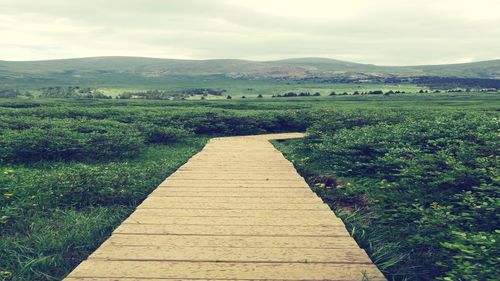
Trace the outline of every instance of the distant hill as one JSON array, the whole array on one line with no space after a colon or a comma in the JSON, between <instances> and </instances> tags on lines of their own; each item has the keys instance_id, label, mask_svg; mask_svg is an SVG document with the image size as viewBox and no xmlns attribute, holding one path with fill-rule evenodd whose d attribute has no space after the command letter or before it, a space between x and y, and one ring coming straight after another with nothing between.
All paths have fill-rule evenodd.
<instances>
[{"instance_id":1,"label":"distant hill","mask_svg":"<svg viewBox=\"0 0 500 281\"><path fill-rule=\"evenodd\" d=\"M496 60L459 64L412 66L380 66L369 64L363 64L324 58L300 58L271 61L254 61L230 59L196 60L185 60L133 57L93 57L83 58L35 61L0 61L0 85L13 85L25 83L32 84L69 84L73 83L96 84L114 84L168 80L174 77L185 77L212 76L216 75L231 78L266 79L281 79L285 78L296 79L344 79L348 81L361 82L375 78L380 79L387 79L403 77L423 77L427 76L440 77L494 79L500 79L500 60Z\"/></svg>"}]
</instances>

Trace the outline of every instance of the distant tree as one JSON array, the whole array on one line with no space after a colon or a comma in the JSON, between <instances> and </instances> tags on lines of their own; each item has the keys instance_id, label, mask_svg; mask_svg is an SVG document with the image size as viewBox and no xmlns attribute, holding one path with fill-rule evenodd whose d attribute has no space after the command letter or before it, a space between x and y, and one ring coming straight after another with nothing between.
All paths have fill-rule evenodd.
<instances>
[{"instance_id":1,"label":"distant tree","mask_svg":"<svg viewBox=\"0 0 500 281\"><path fill-rule=\"evenodd\" d=\"M361 94L357 91L355 91L354 90L353 95L359 95Z\"/></svg>"},{"instance_id":2,"label":"distant tree","mask_svg":"<svg viewBox=\"0 0 500 281\"><path fill-rule=\"evenodd\" d=\"M233 98L229 95L225 98L229 100Z\"/></svg>"},{"instance_id":3,"label":"distant tree","mask_svg":"<svg viewBox=\"0 0 500 281\"><path fill-rule=\"evenodd\" d=\"M263 98L262 94L260 94L256 97L259 98ZM274 96L273 95L273 97L274 97Z\"/></svg>"},{"instance_id":4,"label":"distant tree","mask_svg":"<svg viewBox=\"0 0 500 281\"><path fill-rule=\"evenodd\" d=\"M247 97L245 96L240 97L243 99L244 99Z\"/></svg>"},{"instance_id":5,"label":"distant tree","mask_svg":"<svg viewBox=\"0 0 500 281\"><path fill-rule=\"evenodd\" d=\"M203 96L202 95L201 100L205 100L205 96Z\"/></svg>"},{"instance_id":6,"label":"distant tree","mask_svg":"<svg viewBox=\"0 0 500 281\"><path fill-rule=\"evenodd\" d=\"M29 98L34 98L34 96L31 92L27 91L24 93L24 97L25 96Z\"/></svg>"},{"instance_id":7,"label":"distant tree","mask_svg":"<svg viewBox=\"0 0 500 281\"><path fill-rule=\"evenodd\" d=\"M4 90L0 90L0 98L15 98L22 94L16 89L6 89Z\"/></svg>"},{"instance_id":8,"label":"distant tree","mask_svg":"<svg viewBox=\"0 0 500 281\"><path fill-rule=\"evenodd\" d=\"M205 96L209 95L220 96L226 91L225 89L221 89L203 88L192 88L190 89L186 89L181 91L180 93L183 95L193 96L197 95L201 95Z\"/></svg>"},{"instance_id":9,"label":"distant tree","mask_svg":"<svg viewBox=\"0 0 500 281\"><path fill-rule=\"evenodd\" d=\"M337 92L333 91L328 95L330 96L334 96L337 94L335 93Z\"/></svg>"},{"instance_id":10,"label":"distant tree","mask_svg":"<svg viewBox=\"0 0 500 281\"><path fill-rule=\"evenodd\" d=\"M424 90L421 89L421 91L420 89L418 93L424 93Z\"/></svg>"},{"instance_id":11,"label":"distant tree","mask_svg":"<svg viewBox=\"0 0 500 281\"><path fill-rule=\"evenodd\" d=\"M318 92L317 92L312 95L314 96L320 96L322 95Z\"/></svg>"}]
</instances>

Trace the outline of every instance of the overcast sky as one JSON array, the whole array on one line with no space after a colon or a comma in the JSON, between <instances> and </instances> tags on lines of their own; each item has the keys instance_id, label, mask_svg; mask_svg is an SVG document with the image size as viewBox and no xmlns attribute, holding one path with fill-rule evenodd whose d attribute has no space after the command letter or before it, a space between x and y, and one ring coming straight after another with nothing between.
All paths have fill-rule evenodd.
<instances>
[{"instance_id":1,"label":"overcast sky","mask_svg":"<svg viewBox=\"0 0 500 281\"><path fill-rule=\"evenodd\" d=\"M357 62L387 65L433 64L467 62L500 58L500 0L279 0L0 0L0 60L30 60L98 56L138 56L191 59L232 58L259 60L269 60L294 57L326 57Z\"/></svg>"}]
</instances>

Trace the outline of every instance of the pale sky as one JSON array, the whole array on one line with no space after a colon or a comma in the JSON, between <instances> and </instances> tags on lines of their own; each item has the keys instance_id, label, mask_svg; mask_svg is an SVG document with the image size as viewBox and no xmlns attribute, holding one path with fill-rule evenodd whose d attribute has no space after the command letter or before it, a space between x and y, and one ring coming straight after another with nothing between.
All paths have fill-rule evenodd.
<instances>
[{"instance_id":1,"label":"pale sky","mask_svg":"<svg viewBox=\"0 0 500 281\"><path fill-rule=\"evenodd\" d=\"M405 65L455 63L494 59L500 59L500 0L252 0L0 0L0 60L31 60L99 56L135 56L190 59L232 58L258 60L270 60L297 57L325 57L350 61L383 65Z\"/></svg>"}]
</instances>

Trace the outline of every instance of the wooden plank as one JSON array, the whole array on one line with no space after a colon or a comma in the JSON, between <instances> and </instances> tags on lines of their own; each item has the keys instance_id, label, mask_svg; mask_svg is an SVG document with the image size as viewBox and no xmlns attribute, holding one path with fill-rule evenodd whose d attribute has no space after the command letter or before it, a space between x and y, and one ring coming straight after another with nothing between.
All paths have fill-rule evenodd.
<instances>
[{"instance_id":1,"label":"wooden plank","mask_svg":"<svg viewBox=\"0 0 500 281\"><path fill-rule=\"evenodd\" d=\"M218 183L212 184L214 183L207 183L205 182L200 184L191 184L193 185L185 184L165 184L158 186L156 190L169 189L183 189L185 190L194 189L194 190L203 188L206 189L212 188L217 189L226 188L230 188L238 192L251 189L261 190L262 189L279 189L283 192L294 191L298 189L301 189L309 191L311 190L308 186L296 185L295 186L289 185L284 185L278 186L271 184L272 185L260 184L230 183L222 184Z\"/></svg>"},{"instance_id":2,"label":"wooden plank","mask_svg":"<svg viewBox=\"0 0 500 281\"><path fill-rule=\"evenodd\" d=\"M336 217L330 210L252 210L230 209L226 210L222 209L159 209L148 209L138 208L133 214L146 214L167 217L260 217L289 218L303 218L326 217Z\"/></svg>"},{"instance_id":3,"label":"wooden plank","mask_svg":"<svg viewBox=\"0 0 500 281\"><path fill-rule=\"evenodd\" d=\"M195 166L187 167L182 167L177 170L180 172L194 172L204 174L208 174L212 172L218 173L239 174L280 174L295 173L296 171L292 166L288 167L280 167L282 168L276 167L271 168L253 167L246 167L244 170L240 167L214 167L210 165L200 166L194 167Z\"/></svg>"},{"instance_id":4,"label":"wooden plank","mask_svg":"<svg viewBox=\"0 0 500 281\"><path fill-rule=\"evenodd\" d=\"M217 192L225 194L236 194L251 193L260 194L264 196L268 193L285 195L304 194L313 194L316 196L314 192L313 192L308 188L299 187L295 188L289 188L285 190L281 188L273 188L269 187L259 188L246 188L237 189L229 187L164 187L162 188L157 188L152 192L166 192L164 193L173 192L208 192L213 193ZM289 197L295 197L294 195Z\"/></svg>"},{"instance_id":5,"label":"wooden plank","mask_svg":"<svg viewBox=\"0 0 500 281\"><path fill-rule=\"evenodd\" d=\"M166 189L157 189L150 194L150 197L154 196L175 197L251 197L262 198L266 197L277 198L291 198L296 197L300 198L305 197L317 197L311 190L301 189L290 191L273 191L277 189L266 189L264 188L260 189L256 188L235 190L230 188L188 188L190 189L182 188L170 188Z\"/></svg>"},{"instance_id":6,"label":"wooden plank","mask_svg":"<svg viewBox=\"0 0 500 281\"><path fill-rule=\"evenodd\" d=\"M251 171L242 170L240 168L232 170L227 169L223 170L219 169L213 169L209 171L201 169L195 171L187 170L179 170L171 175L170 177L175 176L175 177L184 176L208 176L206 177L215 176L223 177L225 178L229 176L271 176L269 177L275 176L279 176L285 178L289 178L291 177L298 178L301 176L289 172L293 170L292 169L284 171L282 169L274 171L262 170L257 170L255 169Z\"/></svg>"},{"instance_id":7,"label":"wooden plank","mask_svg":"<svg viewBox=\"0 0 500 281\"><path fill-rule=\"evenodd\" d=\"M140 246L114 245L108 244L97 249L89 258L94 259L116 260L170 261L194 261L205 262L209 261L226 262L282 262L327 263L371 264L370 260L363 250L346 248L341 251L326 251L322 249L296 248L241 248L217 246L213 247L188 247L164 245L148 246Z\"/></svg>"},{"instance_id":8,"label":"wooden plank","mask_svg":"<svg viewBox=\"0 0 500 281\"><path fill-rule=\"evenodd\" d=\"M224 203L247 204L272 204L276 203L287 204L309 204L322 203L322 200L318 197L260 197L262 198L254 197L245 197L241 196L237 197L172 197L161 197L151 196L143 201L145 203L159 204L163 204L167 205L171 203L177 202L204 203Z\"/></svg>"},{"instance_id":9,"label":"wooden plank","mask_svg":"<svg viewBox=\"0 0 500 281\"><path fill-rule=\"evenodd\" d=\"M136 234L122 234L116 233L104 243L119 246L119 245L136 246L161 246L165 245L172 246L197 247L223 247L246 248L298 248L321 249L340 249L349 248L358 249L359 247L351 237L347 236L334 237L322 236L318 237L304 236L220 236L194 235L158 235Z\"/></svg>"},{"instance_id":10,"label":"wooden plank","mask_svg":"<svg viewBox=\"0 0 500 281\"><path fill-rule=\"evenodd\" d=\"M292 181L294 182L260 181L235 181L213 180L209 181L191 180L177 180L175 181L167 181L160 184L158 188L167 187L205 187L207 188L212 187L221 188L225 187L236 188L299 188L310 188L305 182L303 183Z\"/></svg>"},{"instance_id":11,"label":"wooden plank","mask_svg":"<svg viewBox=\"0 0 500 281\"><path fill-rule=\"evenodd\" d=\"M255 184L266 184L271 185L269 184L283 185L287 187L297 185L304 186L305 182L303 179L281 179L277 180L273 179L264 179L266 178L260 179L234 179L229 177L224 178L206 179L201 179L207 183L234 183ZM196 184L200 182L200 179L182 178L169 178L160 185L171 183L181 183L185 184L188 183L192 183Z\"/></svg>"},{"instance_id":12,"label":"wooden plank","mask_svg":"<svg viewBox=\"0 0 500 281\"><path fill-rule=\"evenodd\" d=\"M193 172L188 173L180 173L169 177L169 180L174 180L188 178L191 180L216 180L220 179L229 180L249 180L278 181L283 181L300 180L299 176L289 175L281 175L283 176L278 175L254 174L246 174L224 173L219 173L215 172L211 174L204 174Z\"/></svg>"},{"instance_id":13,"label":"wooden plank","mask_svg":"<svg viewBox=\"0 0 500 281\"><path fill-rule=\"evenodd\" d=\"M288 164L282 157L282 156L278 154L272 155L267 154L269 153L263 153L263 154L255 156L250 155L246 154L240 157L230 156L225 156L221 154L204 154L192 157L192 161L203 160L212 162L235 163L243 164L248 163L255 166L255 161L266 161L271 164L280 164L278 163Z\"/></svg>"},{"instance_id":14,"label":"wooden plank","mask_svg":"<svg viewBox=\"0 0 500 281\"><path fill-rule=\"evenodd\" d=\"M113 233L130 234L170 235L199 235L222 236L310 236L327 236L334 237L341 236L348 237L350 236L344 226L278 226L259 226L245 225L241 226L227 225L173 225L151 224L147 225L134 223L130 224L126 223L122 223Z\"/></svg>"},{"instance_id":15,"label":"wooden plank","mask_svg":"<svg viewBox=\"0 0 500 281\"><path fill-rule=\"evenodd\" d=\"M230 263L208 262L183 262L133 261L117 261L87 260L78 266L69 276L74 278L78 277L127 278L180 279L182 280L205 279L244 280L352 280L360 281L364 277L368 277L370 281L385 280L373 265L347 264L301 263Z\"/></svg>"},{"instance_id":16,"label":"wooden plank","mask_svg":"<svg viewBox=\"0 0 500 281\"><path fill-rule=\"evenodd\" d=\"M297 204L277 203L228 203L196 202L173 202L166 204L159 202L154 202L148 201L141 204L138 208L169 209L181 209L185 208L204 209L230 209L263 210L331 210L326 204L316 203Z\"/></svg>"},{"instance_id":17,"label":"wooden plank","mask_svg":"<svg viewBox=\"0 0 500 281\"><path fill-rule=\"evenodd\" d=\"M297 217L167 217L151 213L138 212L134 212L131 216L124 221L124 223L152 224L183 225L212 225L257 226L275 225L282 226L311 226L330 225L334 226L343 225L342 221L332 216L327 216L307 218Z\"/></svg>"},{"instance_id":18,"label":"wooden plank","mask_svg":"<svg viewBox=\"0 0 500 281\"><path fill-rule=\"evenodd\" d=\"M240 167L245 167L258 170L269 171L279 171L282 169L290 169L295 168L293 164L289 162L273 163L273 165L264 165L260 162L237 162L238 166L232 166L228 164L230 162L214 161L198 159L197 161L191 161L186 163L180 167L180 171L184 171L182 170L193 167L203 167L212 168L216 169L221 166L225 166L226 168L231 170L246 171Z\"/></svg>"}]
</instances>

